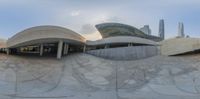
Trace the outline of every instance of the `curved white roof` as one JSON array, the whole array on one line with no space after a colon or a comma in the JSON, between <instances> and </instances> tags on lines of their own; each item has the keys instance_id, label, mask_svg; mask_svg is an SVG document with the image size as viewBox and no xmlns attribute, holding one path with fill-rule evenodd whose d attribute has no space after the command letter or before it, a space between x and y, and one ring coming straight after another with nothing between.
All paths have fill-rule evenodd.
<instances>
[{"instance_id":1,"label":"curved white roof","mask_svg":"<svg viewBox=\"0 0 200 99\"><path fill-rule=\"evenodd\" d=\"M101 39L102 40L92 41L88 41L86 42L88 46L89 45L100 45L107 44L122 43L134 43L141 44L154 45L158 45L158 43L157 42L142 38L129 36L114 36L116 37L112 37Z\"/></svg>"},{"instance_id":2,"label":"curved white roof","mask_svg":"<svg viewBox=\"0 0 200 99\"><path fill-rule=\"evenodd\" d=\"M12 47L18 45L22 43L25 43L31 41L37 40L54 39L64 39L64 40L66 39L83 43L85 43L85 41L86 41L84 37L83 37L77 33L73 31L62 27L56 26L36 26L38 27L33 27L25 30L19 33L18 33L9 39L8 39L7 43L7 47Z\"/></svg>"}]
</instances>

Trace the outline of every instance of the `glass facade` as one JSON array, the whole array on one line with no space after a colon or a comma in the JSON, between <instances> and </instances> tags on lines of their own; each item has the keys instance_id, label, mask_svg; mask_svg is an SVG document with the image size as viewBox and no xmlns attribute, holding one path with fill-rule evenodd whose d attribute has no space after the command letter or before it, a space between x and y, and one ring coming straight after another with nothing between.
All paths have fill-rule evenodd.
<instances>
[{"instance_id":1,"label":"glass facade","mask_svg":"<svg viewBox=\"0 0 200 99\"><path fill-rule=\"evenodd\" d=\"M152 40L155 41L159 41L163 40L159 37L154 36L145 34L145 33L138 29L132 26L127 25L119 23L102 23L104 24L100 24L96 25L96 27L101 34L103 38L105 38L115 36L132 36L139 37Z\"/></svg>"}]
</instances>

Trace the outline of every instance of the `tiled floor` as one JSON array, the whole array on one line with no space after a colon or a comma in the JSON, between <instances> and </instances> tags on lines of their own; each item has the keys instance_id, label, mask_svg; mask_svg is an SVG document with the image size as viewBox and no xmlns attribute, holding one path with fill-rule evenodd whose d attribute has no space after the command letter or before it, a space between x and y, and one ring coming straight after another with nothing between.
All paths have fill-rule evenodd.
<instances>
[{"instance_id":1,"label":"tiled floor","mask_svg":"<svg viewBox=\"0 0 200 99\"><path fill-rule=\"evenodd\" d=\"M57 60L54 58L50 58L23 56L7 56L3 54L0 54L0 97L3 99L52 99L199 99L200 93L200 55L175 56L173 57L161 56L157 56L145 59L134 61L113 61L95 57L90 55L84 54L77 54L71 55L66 57L61 60Z\"/></svg>"}]
</instances>

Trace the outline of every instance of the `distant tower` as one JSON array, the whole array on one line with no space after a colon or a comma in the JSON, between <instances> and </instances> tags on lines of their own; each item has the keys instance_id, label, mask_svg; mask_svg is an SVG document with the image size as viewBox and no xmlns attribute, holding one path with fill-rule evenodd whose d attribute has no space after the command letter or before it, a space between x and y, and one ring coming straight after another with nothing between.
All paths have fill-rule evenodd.
<instances>
[{"instance_id":1,"label":"distant tower","mask_svg":"<svg viewBox=\"0 0 200 99\"><path fill-rule=\"evenodd\" d=\"M151 35L151 30L149 26L150 25L143 25L145 26L139 29L146 34Z\"/></svg>"},{"instance_id":2,"label":"distant tower","mask_svg":"<svg viewBox=\"0 0 200 99\"><path fill-rule=\"evenodd\" d=\"M178 37L185 37L184 30L184 24L180 22L179 21L178 28Z\"/></svg>"},{"instance_id":3,"label":"distant tower","mask_svg":"<svg viewBox=\"0 0 200 99\"><path fill-rule=\"evenodd\" d=\"M164 20L162 18L159 22L159 38L160 36L163 40L165 37L165 33L164 24Z\"/></svg>"}]
</instances>

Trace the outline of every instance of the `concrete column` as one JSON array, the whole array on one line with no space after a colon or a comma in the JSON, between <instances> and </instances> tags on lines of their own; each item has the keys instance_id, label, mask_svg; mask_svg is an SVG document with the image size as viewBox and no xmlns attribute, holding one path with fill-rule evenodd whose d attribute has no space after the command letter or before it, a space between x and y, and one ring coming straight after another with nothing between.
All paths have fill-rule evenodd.
<instances>
[{"instance_id":1,"label":"concrete column","mask_svg":"<svg viewBox=\"0 0 200 99\"><path fill-rule=\"evenodd\" d=\"M128 47L132 46L132 43L130 43L129 42Z\"/></svg>"},{"instance_id":2,"label":"concrete column","mask_svg":"<svg viewBox=\"0 0 200 99\"><path fill-rule=\"evenodd\" d=\"M68 54L69 48L69 44L67 44L66 47L65 54Z\"/></svg>"},{"instance_id":3,"label":"concrete column","mask_svg":"<svg viewBox=\"0 0 200 99\"><path fill-rule=\"evenodd\" d=\"M44 47L42 43L40 46L40 56L43 56L43 51Z\"/></svg>"},{"instance_id":4,"label":"concrete column","mask_svg":"<svg viewBox=\"0 0 200 99\"><path fill-rule=\"evenodd\" d=\"M20 48L16 48L17 51L15 52L20 53Z\"/></svg>"},{"instance_id":5,"label":"concrete column","mask_svg":"<svg viewBox=\"0 0 200 99\"><path fill-rule=\"evenodd\" d=\"M67 55L68 53L69 45L65 43L64 44L64 55Z\"/></svg>"},{"instance_id":6,"label":"concrete column","mask_svg":"<svg viewBox=\"0 0 200 99\"><path fill-rule=\"evenodd\" d=\"M83 50L84 54L86 51L86 45L84 45Z\"/></svg>"},{"instance_id":7,"label":"concrete column","mask_svg":"<svg viewBox=\"0 0 200 99\"><path fill-rule=\"evenodd\" d=\"M64 41L64 44L63 55L67 54L66 53L66 43Z\"/></svg>"},{"instance_id":8,"label":"concrete column","mask_svg":"<svg viewBox=\"0 0 200 99\"><path fill-rule=\"evenodd\" d=\"M57 55L57 59L61 59L63 46L63 41L61 39L58 43Z\"/></svg>"},{"instance_id":9,"label":"concrete column","mask_svg":"<svg viewBox=\"0 0 200 99\"><path fill-rule=\"evenodd\" d=\"M6 51L7 55L11 54L10 53L10 49L8 47Z\"/></svg>"},{"instance_id":10,"label":"concrete column","mask_svg":"<svg viewBox=\"0 0 200 99\"><path fill-rule=\"evenodd\" d=\"M105 47L105 49L110 47L108 46L110 45L105 45L104 49Z\"/></svg>"}]
</instances>

